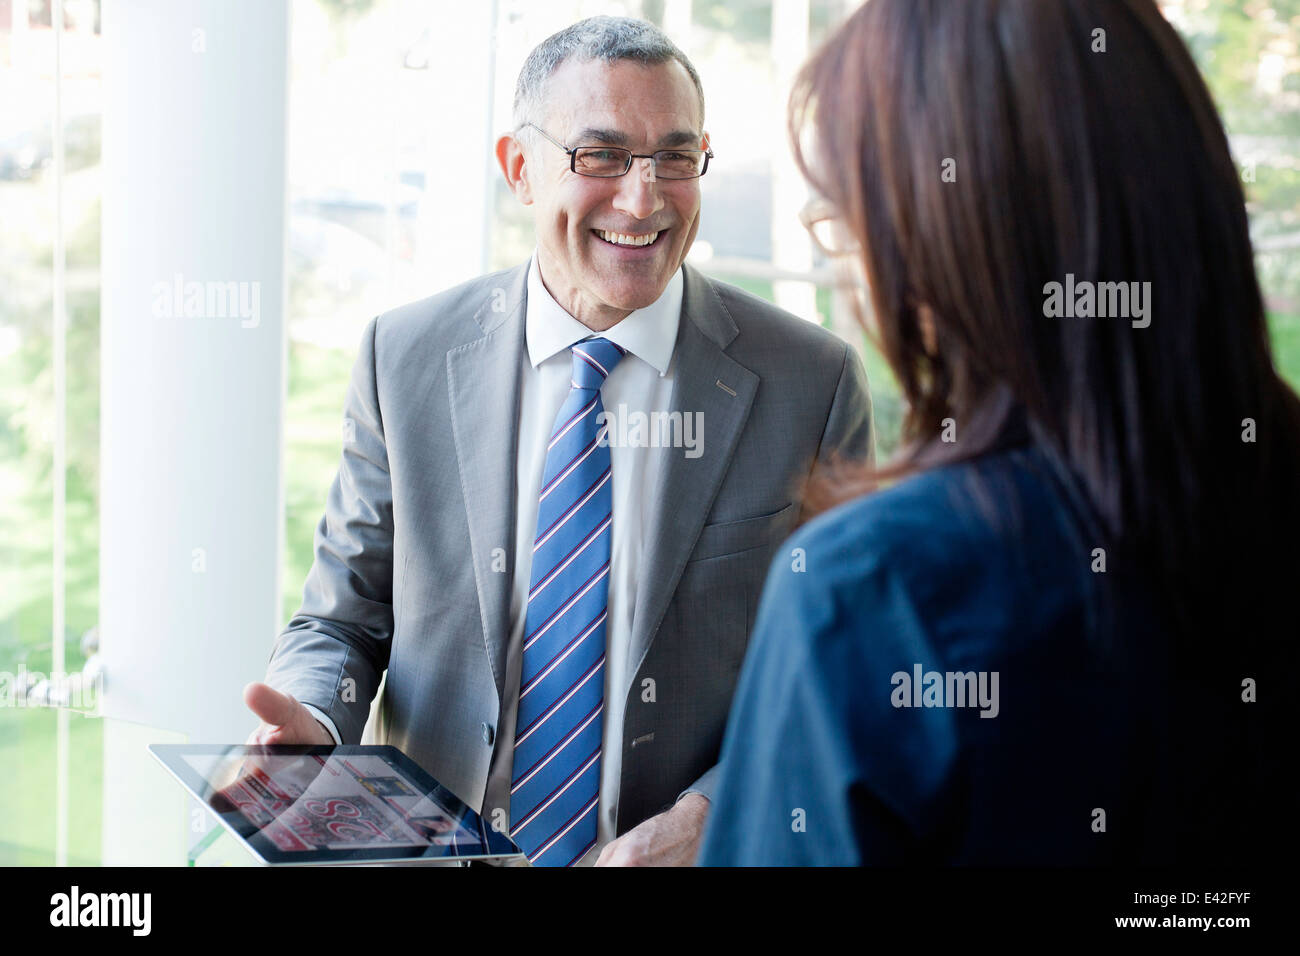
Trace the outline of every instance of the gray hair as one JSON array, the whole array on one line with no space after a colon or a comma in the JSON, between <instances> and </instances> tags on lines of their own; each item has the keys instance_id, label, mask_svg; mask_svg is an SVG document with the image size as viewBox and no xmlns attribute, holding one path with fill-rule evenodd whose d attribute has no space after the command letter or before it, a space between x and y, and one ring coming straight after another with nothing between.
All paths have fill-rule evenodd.
<instances>
[{"instance_id":1,"label":"gray hair","mask_svg":"<svg viewBox=\"0 0 1300 956\"><path fill-rule=\"evenodd\" d=\"M657 27L645 21L624 17L596 16L580 21L552 35L532 50L519 73L514 99L513 118L516 132L528 122L542 123L541 113L547 81L561 64L574 56L581 61L602 61L608 63L629 60L649 66L676 60L689 74L699 97L702 123L704 110L704 95L698 72L685 54Z\"/></svg>"}]
</instances>

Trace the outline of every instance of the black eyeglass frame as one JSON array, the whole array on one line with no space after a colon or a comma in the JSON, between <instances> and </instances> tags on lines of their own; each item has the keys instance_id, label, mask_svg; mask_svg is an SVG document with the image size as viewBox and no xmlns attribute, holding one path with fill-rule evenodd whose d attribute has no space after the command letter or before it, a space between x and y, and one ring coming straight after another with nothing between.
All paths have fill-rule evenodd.
<instances>
[{"instance_id":1,"label":"black eyeglass frame","mask_svg":"<svg viewBox=\"0 0 1300 956\"><path fill-rule=\"evenodd\" d=\"M625 175L630 171L633 161L638 158L647 158L652 160L655 178L671 181L687 181L700 178L707 172L709 161L715 156L710 148L701 149L684 149L680 148L659 150L652 154L636 154L622 147L604 146L566 146L537 125L527 121L518 128L530 127L536 130L552 143L563 150L569 156L571 172L589 178L618 178ZM626 157L625 169L620 173L609 175L600 175L576 170L577 152L582 149L599 149L623 153ZM698 175L685 177L663 176L659 173L658 154L671 152L686 153L703 153L704 160Z\"/></svg>"}]
</instances>

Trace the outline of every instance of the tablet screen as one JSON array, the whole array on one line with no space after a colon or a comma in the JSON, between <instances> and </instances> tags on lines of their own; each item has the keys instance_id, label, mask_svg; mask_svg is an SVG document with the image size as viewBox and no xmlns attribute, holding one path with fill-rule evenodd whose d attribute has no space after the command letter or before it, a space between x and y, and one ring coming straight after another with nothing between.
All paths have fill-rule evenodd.
<instances>
[{"instance_id":1,"label":"tablet screen","mask_svg":"<svg viewBox=\"0 0 1300 956\"><path fill-rule=\"evenodd\" d=\"M213 763L212 758L186 757L187 762L210 781L229 774L235 779L216 793L266 835L281 850L298 852L319 849L459 844L469 850L481 847L480 840L403 776L400 770L382 756L358 755L347 757L307 755L224 758L227 764L242 764L237 774Z\"/></svg>"},{"instance_id":2,"label":"tablet screen","mask_svg":"<svg viewBox=\"0 0 1300 956\"><path fill-rule=\"evenodd\" d=\"M269 862L351 862L429 857L484 857L518 852L506 839L487 830L479 817L393 747L201 747L177 745L150 747L191 790L196 781L204 782L196 794L261 857Z\"/></svg>"}]
</instances>

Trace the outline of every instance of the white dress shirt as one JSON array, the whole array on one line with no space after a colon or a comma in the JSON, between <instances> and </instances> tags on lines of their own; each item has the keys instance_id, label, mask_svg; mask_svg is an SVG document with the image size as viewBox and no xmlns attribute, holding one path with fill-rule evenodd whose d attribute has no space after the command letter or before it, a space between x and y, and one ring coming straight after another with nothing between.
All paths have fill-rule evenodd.
<instances>
[{"instance_id":1,"label":"white dress shirt","mask_svg":"<svg viewBox=\"0 0 1300 956\"><path fill-rule=\"evenodd\" d=\"M534 252L528 273L525 323L526 353L520 356L515 558L510 607L510 627L502 717L482 809L490 821L493 808L507 808L526 612L540 489L551 430L571 388L572 364L570 345L597 334L628 351L600 388L605 412L621 417L641 411L652 421L669 410L674 380L674 352L682 305L683 279L679 268L655 303L631 313L606 332L595 333L566 312L545 289ZM658 503L653 496L663 455L684 453L652 441L632 448L619 443L619 429L610 429L612 501L611 551L606 632L605 687L597 843L578 863L590 866L615 835L632 622L645 534ZM333 723L316 708L307 706L339 742Z\"/></svg>"}]
</instances>

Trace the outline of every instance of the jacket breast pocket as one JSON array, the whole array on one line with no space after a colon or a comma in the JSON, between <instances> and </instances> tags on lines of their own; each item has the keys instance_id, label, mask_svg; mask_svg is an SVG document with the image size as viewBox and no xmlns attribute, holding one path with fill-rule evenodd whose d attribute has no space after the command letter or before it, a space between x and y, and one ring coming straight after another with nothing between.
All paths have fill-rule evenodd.
<instances>
[{"instance_id":1,"label":"jacket breast pocket","mask_svg":"<svg viewBox=\"0 0 1300 956\"><path fill-rule=\"evenodd\" d=\"M795 504L791 503L776 512L737 520L706 525L702 530L690 558L691 562L742 552L772 544L786 537L795 516Z\"/></svg>"}]
</instances>

